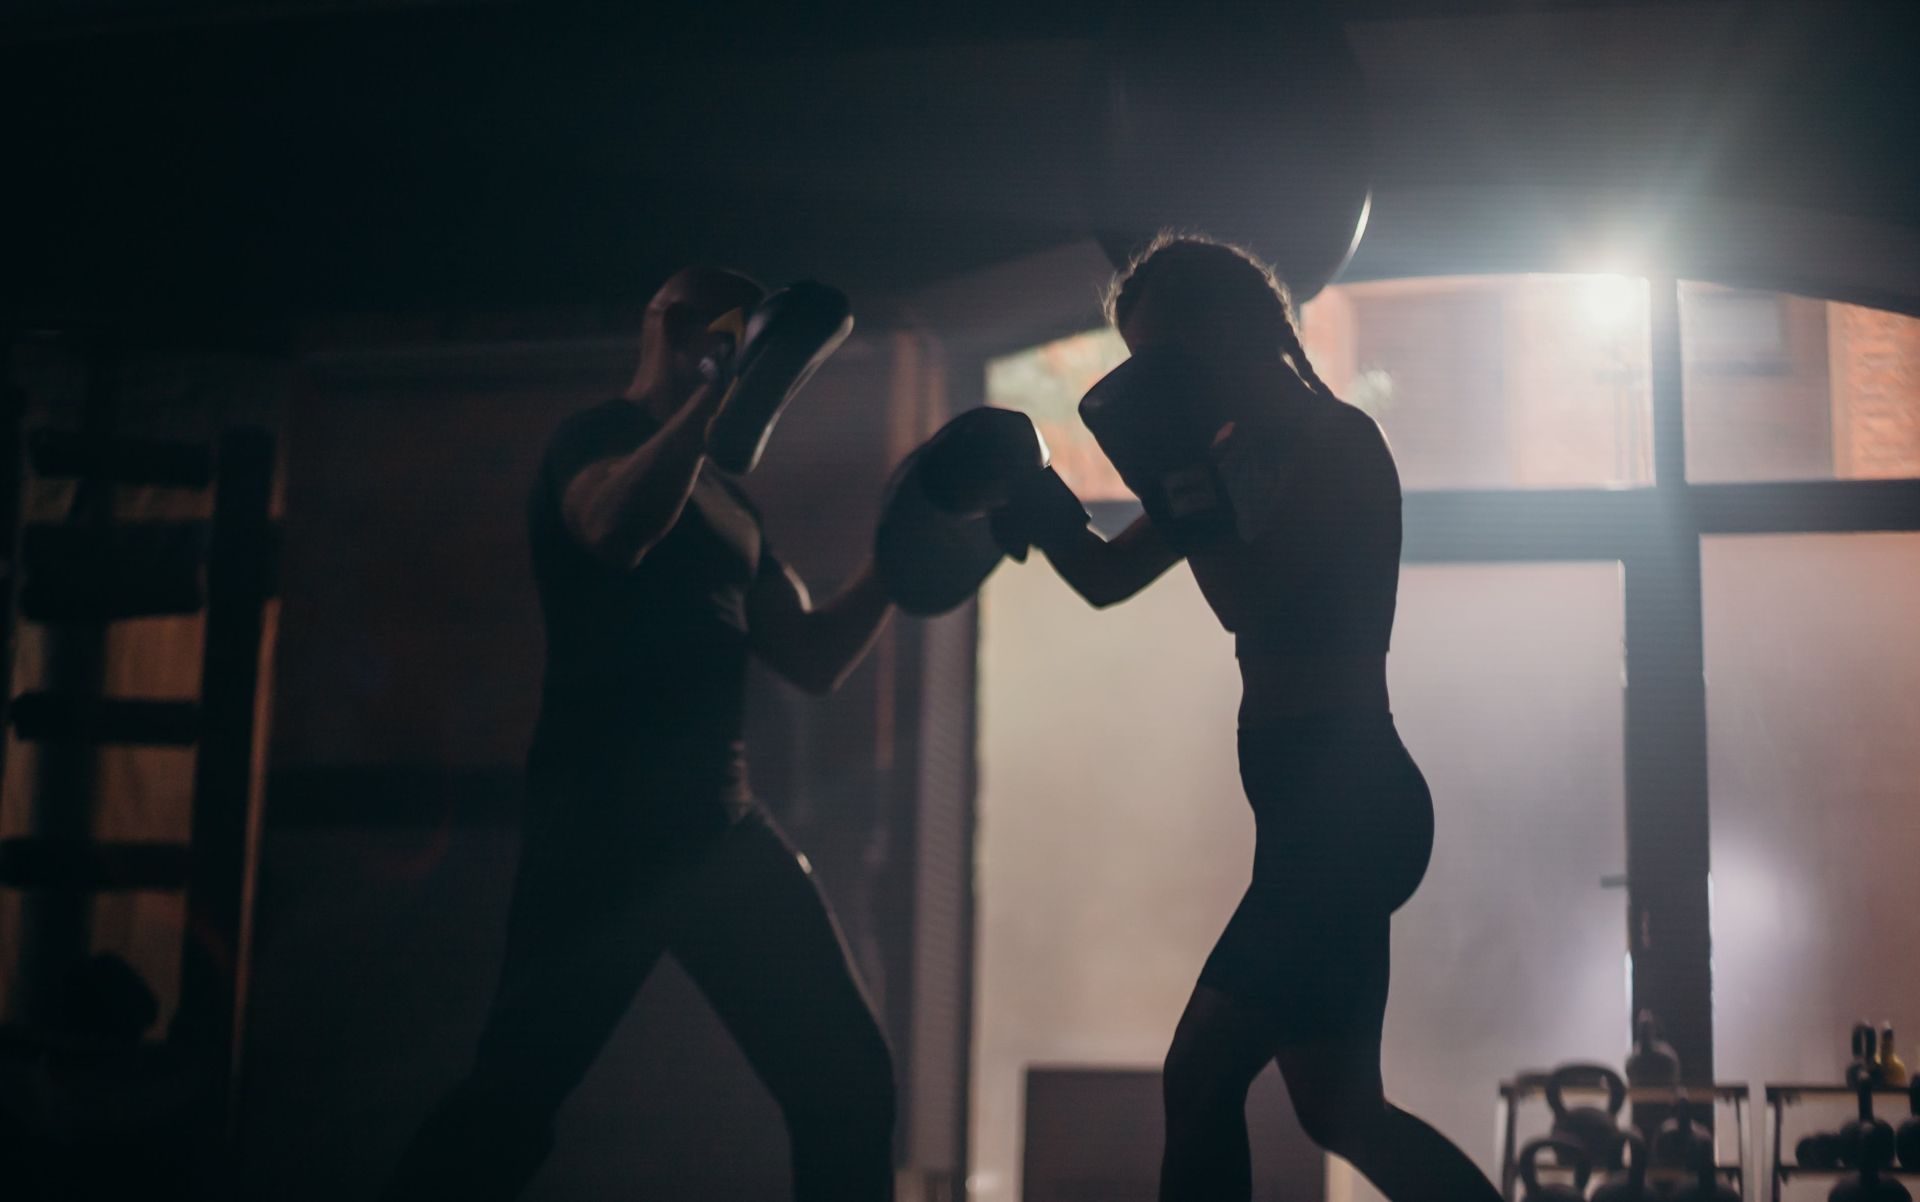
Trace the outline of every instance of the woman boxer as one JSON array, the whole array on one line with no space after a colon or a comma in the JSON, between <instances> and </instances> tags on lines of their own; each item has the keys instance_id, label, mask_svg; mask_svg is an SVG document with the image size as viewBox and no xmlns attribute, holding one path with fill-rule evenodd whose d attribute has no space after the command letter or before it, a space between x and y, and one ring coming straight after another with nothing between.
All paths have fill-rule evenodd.
<instances>
[{"instance_id":1,"label":"woman boxer","mask_svg":"<svg viewBox=\"0 0 1920 1202\"><path fill-rule=\"evenodd\" d=\"M1203 238L1163 236L1114 281L1107 309L1133 357L1089 392L1081 411L1147 512L1109 542L1092 530L1056 475L995 520L1003 542L1039 545L1064 579L1096 607L1124 600L1186 558L1211 609L1235 638L1244 686L1238 732L1241 776L1258 824L1252 883L1206 962L1165 1059L1166 1144L1160 1191L1163 1202L1249 1198L1252 1177L1244 1108L1250 1084L1268 1061L1277 1061L1304 1129L1319 1145L1351 1162L1395 1202L1498 1198L1497 1191L1457 1146L1383 1097L1379 1050L1389 976L1389 917L1418 886L1431 850L1433 812L1425 780L1398 738L1389 707L1385 662L1396 597L1401 525L1398 473L1380 430L1364 413L1337 400L1309 364L1289 315L1288 293L1268 268L1240 249Z\"/></svg>"}]
</instances>

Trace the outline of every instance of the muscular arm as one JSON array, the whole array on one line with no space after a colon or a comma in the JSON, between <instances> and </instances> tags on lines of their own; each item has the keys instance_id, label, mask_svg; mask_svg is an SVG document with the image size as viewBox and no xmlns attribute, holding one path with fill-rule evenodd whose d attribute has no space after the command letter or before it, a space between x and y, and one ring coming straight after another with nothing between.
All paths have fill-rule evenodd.
<instances>
[{"instance_id":1,"label":"muscular arm","mask_svg":"<svg viewBox=\"0 0 1920 1202\"><path fill-rule=\"evenodd\" d=\"M593 462L576 474L567 484L562 497L562 511L569 534L599 559L620 571L631 570L674 525L687 501L704 458L706 430L725 393L711 383L701 388L651 437L630 453Z\"/></svg>"},{"instance_id":2,"label":"muscular arm","mask_svg":"<svg viewBox=\"0 0 1920 1202\"><path fill-rule=\"evenodd\" d=\"M1143 514L1110 541L1089 526L1050 537L1038 544L1063 579L1090 604L1100 608L1125 600L1145 588L1182 559L1155 530Z\"/></svg>"},{"instance_id":3,"label":"muscular arm","mask_svg":"<svg viewBox=\"0 0 1920 1202\"><path fill-rule=\"evenodd\" d=\"M875 643L891 607L870 560L839 592L822 604L813 606L804 583L787 567L764 574L747 598L750 637L754 652L780 675L810 694L821 695L834 691Z\"/></svg>"}]
</instances>

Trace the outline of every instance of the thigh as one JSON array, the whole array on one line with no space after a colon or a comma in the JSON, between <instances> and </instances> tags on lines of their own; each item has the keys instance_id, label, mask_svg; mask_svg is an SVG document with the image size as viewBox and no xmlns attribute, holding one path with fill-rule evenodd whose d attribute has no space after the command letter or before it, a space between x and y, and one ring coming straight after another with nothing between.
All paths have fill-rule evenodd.
<instances>
[{"instance_id":1,"label":"thigh","mask_svg":"<svg viewBox=\"0 0 1920 1202\"><path fill-rule=\"evenodd\" d=\"M837 925L808 868L768 818L756 813L740 820L705 863L692 886L675 899L668 946L728 1028L759 1075L785 1104L808 1087L880 1088L889 1086L891 1070L885 1041Z\"/></svg>"},{"instance_id":2,"label":"thigh","mask_svg":"<svg viewBox=\"0 0 1920 1202\"><path fill-rule=\"evenodd\" d=\"M1380 1063L1380 1040L1354 1037L1281 1044L1274 1053L1295 1112L1304 1126L1323 1140L1341 1128L1341 1119L1377 1109L1385 1101Z\"/></svg>"},{"instance_id":3,"label":"thigh","mask_svg":"<svg viewBox=\"0 0 1920 1202\"><path fill-rule=\"evenodd\" d=\"M666 935L658 900L670 886L667 873L648 874L654 879L640 881L607 871L592 854L569 858L564 848L544 839L521 861L510 911L506 949L496 993L478 1047L474 1077L483 1088L509 1091L531 1106L552 1110L584 1075L665 949Z\"/></svg>"},{"instance_id":4,"label":"thigh","mask_svg":"<svg viewBox=\"0 0 1920 1202\"><path fill-rule=\"evenodd\" d=\"M1267 1063L1272 1060L1277 1037L1272 1016L1266 1009L1203 981L1196 986L1180 1018L1166 1056L1163 1087L1171 1109L1185 1102L1209 1102L1223 1100L1243 1104L1246 1091Z\"/></svg>"},{"instance_id":5,"label":"thigh","mask_svg":"<svg viewBox=\"0 0 1920 1202\"><path fill-rule=\"evenodd\" d=\"M1299 888L1275 888L1257 880L1249 889L1208 958L1200 982L1266 1014L1273 1044L1379 1041L1389 987L1390 917L1384 909L1355 906Z\"/></svg>"}]
</instances>

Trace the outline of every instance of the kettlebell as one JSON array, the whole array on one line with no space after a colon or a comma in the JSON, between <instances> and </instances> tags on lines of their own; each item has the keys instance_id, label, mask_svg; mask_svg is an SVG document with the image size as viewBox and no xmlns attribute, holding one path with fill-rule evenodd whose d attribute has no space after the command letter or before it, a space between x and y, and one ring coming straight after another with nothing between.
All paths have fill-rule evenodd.
<instances>
[{"instance_id":1,"label":"kettlebell","mask_svg":"<svg viewBox=\"0 0 1920 1202\"><path fill-rule=\"evenodd\" d=\"M1798 1167L1816 1169L1832 1169L1840 1166L1844 1152L1844 1140L1840 1135L1829 1132L1820 1132L1801 1137L1796 1146L1795 1158Z\"/></svg>"},{"instance_id":2,"label":"kettlebell","mask_svg":"<svg viewBox=\"0 0 1920 1202\"><path fill-rule=\"evenodd\" d=\"M1873 1116L1872 1085L1862 1080L1856 1085L1858 1104L1857 1118L1843 1126L1840 1132L1842 1143L1841 1164L1846 1167L1877 1170L1891 1166L1895 1149L1895 1134L1890 1124Z\"/></svg>"},{"instance_id":3,"label":"kettlebell","mask_svg":"<svg viewBox=\"0 0 1920 1202\"><path fill-rule=\"evenodd\" d=\"M1847 1067L1845 1079L1847 1085L1854 1086L1864 1083L1875 1086L1883 1084L1883 1072L1878 1059L1878 1034L1870 1024L1860 1022L1853 1029L1851 1039L1852 1063Z\"/></svg>"},{"instance_id":4,"label":"kettlebell","mask_svg":"<svg viewBox=\"0 0 1920 1202\"><path fill-rule=\"evenodd\" d=\"M1920 1077L1914 1077L1908 1085L1910 1116L1901 1124L1896 1136L1896 1154L1901 1166L1910 1171L1920 1171Z\"/></svg>"},{"instance_id":5,"label":"kettlebell","mask_svg":"<svg viewBox=\"0 0 1920 1202\"><path fill-rule=\"evenodd\" d=\"M1710 1161L1713 1147L1713 1131L1694 1119L1684 1090L1675 1089L1672 1115L1663 1123L1655 1137L1653 1148L1653 1162L1660 1167L1691 1170L1697 1167L1687 1158L1691 1155L1698 1155L1703 1147Z\"/></svg>"},{"instance_id":6,"label":"kettlebell","mask_svg":"<svg viewBox=\"0 0 1920 1202\"><path fill-rule=\"evenodd\" d=\"M1592 1168L1584 1146L1573 1140L1555 1135L1529 1141L1519 1152L1517 1168L1525 1189L1522 1202L1585 1202L1585 1190L1591 1176ZM1574 1183L1544 1183L1539 1180L1542 1152L1552 1152L1556 1159L1548 1166L1572 1170Z\"/></svg>"},{"instance_id":7,"label":"kettlebell","mask_svg":"<svg viewBox=\"0 0 1920 1202\"><path fill-rule=\"evenodd\" d=\"M1647 1187L1648 1147L1646 1141L1636 1132L1629 1130L1620 1135L1620 1145L1613 1157L1618 1162L1624 1158L1628 1170L1624 1179L1618 1176L1599 1187L1591 1197L1590 1202L1650 1202L1656 1195Z\"/></svg>"},{"instance_id":8,"label":"kettlebell","mask_svg":"<svg viewBox=\"0 0 1920 1202\"><path fill-rule=\"evenodd\" d=\"M1674 1132L1670 1137L1675 1167L1690 1176L1665 1196L1675 1202L1741 1202L1739 1193L1719 1178L1711 1132L1686 1117L1683 1100L1681 1113L1669 1122ZM1704 1141L1696 1135L1697 1131L1707 1131Z\"/></svg>"},{"instance_id":9,"label":"kettlebell","mask_svg":"<svg viewBox=\"0 0 1920 1202\"><path fill-rule=\"evenodd\" d=\"M1911 1195L1904 1185L1897 1180L1881 1176L1877 1168L1865 1167L1856 1175L1841 1179L1829 1193L1829 1202L1912 1202Z\"/></svg>"},{"instance_id":10,"label":"kettlebell","mask_svg":"<svg viewBox=\"0 0 1920 1202\"><path fill-rule=\"evenodd\" d=\"M1607 1066L1588 1063L1570 1063L1555 1068L1549 1076L1546 1087L1546 1097L1554 1116L1551 1135L1577 1143L1584 1150L1589 1169L1610 1170L1619 1168L1615 1160L1620 1148L1618 1118L1627 1098L1627 1085L1620 1075ZM1593 1088L1606 1090L1607 1104L1604 1110L1591 1106L1569 1107L1564 1093L1571 1088Z\"/></svg>"},{"instance_id":11,"label":"kettlebell","mask_svg":"<svg viewBox=\"0 0 1920 1202\"><path fill-rule=\"evenodd\" d=\"M1636 1017L1634 1048L1625 1065L1625 1079L1636 1095L1630 1106L1629 1123L1647 1139L1652 1140L1663 1123L1672 1113L1672 1107L1665 1101L1648 1101L1639 1092L1677 1089L1683 1081L1678 1053L1662 1039L1658 1018L1652 1011L1643 1009Z\"/></svg>"},{"instance_id":12,"label":"kettlebell","mask_svg":"<svg viewBox=\"0 0 1920 1202\"><path fill-rule=\"evenodd\" d=\"M1681 1082L1680 1063L1675 1049L1662 1039L1658 1019L1651 1010L1641 1010L1637 1018L1634 1050L1625 1064L1625 1079L1632 1088L1677 1089Z\"/></svg>"}]
</instances>

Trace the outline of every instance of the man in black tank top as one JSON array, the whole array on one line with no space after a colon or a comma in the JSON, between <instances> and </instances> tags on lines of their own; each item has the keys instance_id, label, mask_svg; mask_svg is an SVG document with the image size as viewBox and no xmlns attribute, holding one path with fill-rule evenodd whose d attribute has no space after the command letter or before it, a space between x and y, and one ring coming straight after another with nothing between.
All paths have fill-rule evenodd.
<instances>
[{"instance_id":1,"label":"man in black tank top","mask_svg":"<svg viewBox=\"0 0 1920 1202\"><path fill-rule=\"evenodd\" d=\"M386 1190L388 1199L512 1199L545 1159L555 1110L582 1077L663 951L672 954L693 978L782 1108L790 1133L796 1202L890 1199L894 1090L888 1049L811 872L751 796L742 742L744 681L750 654L811 693L832 690L869 649L890 609L870 567L820 606L767 545L758 512L738 483L705 456L707 430L726 397L701 371L711 321L761 299L758 284L730 272L697 268L675 275L648 306L639 371L627 393L566 420L551 438L528 502L529 538L548 642L541 708L528 759L528 805L500 984L470 1073L417 1134Z\"/></svg>"}]
</instances>

